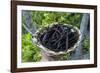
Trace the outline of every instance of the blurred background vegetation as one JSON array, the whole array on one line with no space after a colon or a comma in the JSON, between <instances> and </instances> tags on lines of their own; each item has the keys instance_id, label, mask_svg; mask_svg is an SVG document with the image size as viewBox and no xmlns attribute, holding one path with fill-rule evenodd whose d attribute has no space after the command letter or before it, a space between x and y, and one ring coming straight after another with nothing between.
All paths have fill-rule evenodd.
<instances>
[{"instance_id":1,"label":"blurred background vegetation","mask_svg":"<svg viewBox=\"0 0 100 73\"><path fill-rule=\"evenodd\" d=\"M44 12L40 11L41 12L37 11L33 11L35 12L32 12L32 18L33 22L34 22L39 25L36 26L41 27L45 27L43 26L48 25L55 22L62 23L70 24L78 27L79 29L80 25L82 14L78 13L71 13L57 12L46 12L42 11Z\"/></svg>"},{"instance_id":2,"label":"blurred background vegetation","mask_svg":"<svg viewBox=\"0 0 100 73\"><path fill-rule=\"evenodd\" d=\"M42 27L48 26L52 23L56 22L61 23L62 23L66 24L64 23L78 27L80 30L80 25L82 17L82 13L76 13L60 12L55 12L39 11L26 11L29 12L29 16L31 16L27 18L29 19L26 19L26 17L24 14L22 17L22 24L24 24L28 27L27 23L26 25L26 20L29 20L31 21L29 29L30 29L32 32L34 28L31 27L35 27L36 31L37 30L40 28L44 28ZM32 37L26 30L22 25L22 62L33 62L40 61L42 57L41 55L40 48L39 48L34 44L33 44L31 40L32 38ZM88 50L89 48L89 39L87 38L86 37L83 41L83 47L85 48L83 48L86 52L90 50ZM64 55L64 59L69 59L65 57L67 56L68 58L68 56L69 55ZM22 14L24 12L23 10Z\"/></svg>"}]
</instances>

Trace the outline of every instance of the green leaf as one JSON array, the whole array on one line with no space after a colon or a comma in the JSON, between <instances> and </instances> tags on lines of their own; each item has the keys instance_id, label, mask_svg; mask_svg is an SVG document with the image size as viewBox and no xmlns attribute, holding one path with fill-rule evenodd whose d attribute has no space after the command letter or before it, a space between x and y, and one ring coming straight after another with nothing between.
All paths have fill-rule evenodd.
<instances>
[{"instance_id":1,"label":"green leaf","mask_svg":"<svg viewBox=\"0 0 100 73\"><path fill-rule=\"evenodd\" d=\"M22 62L35 62L40 61L42 56L41 57L41 53L40 48L39 48L34 44L33 44L31 40L32 36L28 33L29 34L23 34L22 37Z\"/></svg>"}]
</instances>

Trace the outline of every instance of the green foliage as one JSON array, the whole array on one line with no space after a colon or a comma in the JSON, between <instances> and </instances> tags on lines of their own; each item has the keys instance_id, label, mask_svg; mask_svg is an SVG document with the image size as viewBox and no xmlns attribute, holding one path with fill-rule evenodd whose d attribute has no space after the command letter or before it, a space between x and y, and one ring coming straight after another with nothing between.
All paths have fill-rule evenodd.
<instances>
[{"instance_id":1,"label":"green foliage","mask_svg":"<svg viewBox=\"0 0 100 73\"><path fill-rule=\"evenodd\" d=\"M22 62L33 62L40 61L41 57L40 49L35 45L32 43L31 38L32 36L29 34L23 34L22 37Z\"/></svg>"},{"instance_id":2,"label":"green foliage","mask_svg":"<svg viewBox=\"0 0 100 73\"><path fill-rule=\"evenodd\" d=\"M80 26L81 19L82 15L81 13L75 13L61 12L53 12L39 11L32 11L32 18L33 22L35 22L36 23L38 28L42 27L47 26L52 23L56 22L69 24L73 25L79 28Z\"/></svg>"},{"instance_id":3,"label":"green foliage","mask_svg":"<svg viewBox=\"0 0 100 73\"><path fill-rule=\"evenodd\" d=\"M64 53L60 59L63 60L69 60L70 58L70 53L66 53L65 55Z\"/></svg>"},{"instance_id":4,"label":"green foliage","mask_svg":"<svg viewBox=\"0 0 100 73\"><path fill-rule=\"evenodd\" d=\"M83 40L82 44L83 48L84 53L85 52L89 52L90 44L89 38L86 38L86 36Z\"/></svg>"}]
</instances>

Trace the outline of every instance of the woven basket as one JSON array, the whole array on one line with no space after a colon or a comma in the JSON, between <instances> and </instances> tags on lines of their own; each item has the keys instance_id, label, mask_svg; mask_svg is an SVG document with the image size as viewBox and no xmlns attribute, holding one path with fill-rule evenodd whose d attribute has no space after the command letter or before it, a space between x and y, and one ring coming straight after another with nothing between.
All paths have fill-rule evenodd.
<instances>
[{"instance_id":1,"label":"woven basket","mask_svg":"<svg viewBox=\"0 0 100 73\"><path fill-rule=\"evenodd\" d=\"M79 44L80 42L81 35L80 30L76 27L71 25L65 24L63 25L67 25L72 27L76 30L77 30L79 35L79 39L78 40L75 44L75 45L70 48L66 51L62 51L56 52L49 49L45 47L39 42L38 42L37 38L37 34L41 31L42 28L41 28L38 30L37 31L34 36L33 39L32 39L35 44L40 48L41 48L41 49L45 54L49 56L52 56L57 55L55 56L65 54L75 50ZM50 27L54 24L56 23L54 23L50 25Z\"/></svg>"}]
</instances>

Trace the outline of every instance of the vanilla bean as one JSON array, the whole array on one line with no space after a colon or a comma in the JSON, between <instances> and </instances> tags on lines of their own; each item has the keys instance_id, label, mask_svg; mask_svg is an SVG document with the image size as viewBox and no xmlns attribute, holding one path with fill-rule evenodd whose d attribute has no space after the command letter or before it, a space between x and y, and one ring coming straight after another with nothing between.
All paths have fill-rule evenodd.
<instances>
[{"instance_id":1,"label":"vanilla bean","mask_svg":"<svg viewBox=\"0 0 100 73\"><path fill-rule=\"evenodd\" d=\"M74 45L75 45L75 44L77 41L79 37L79 34L78 33L72 26L60 24L56 24L56 25L51 26L53 27L47 27L46 29L46 27L42 30L40 32L37 37L39 42L44 46L49 49L56 52L68 50L70 48Z\"/></svg>"}]
</instances>

